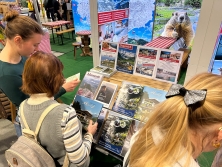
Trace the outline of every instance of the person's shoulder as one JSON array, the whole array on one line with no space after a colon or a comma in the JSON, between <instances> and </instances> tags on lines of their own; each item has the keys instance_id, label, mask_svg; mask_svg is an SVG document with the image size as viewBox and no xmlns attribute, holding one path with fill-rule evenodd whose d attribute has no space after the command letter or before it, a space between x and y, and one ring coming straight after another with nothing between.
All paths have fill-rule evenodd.
<instances>
[{"instance_id":1,"label":"person's shoulder","mask_svg":"<svg viewBox=\"0 0 222 167\"><path fill-rule=\"evenodd\" d=\"M65 104L61 104L55 108L60 112L61 111L66 115L70 115L70 113L76 113L74 108L72 106Z\"/></svg>"},{"instance_id":2,"label":"person's shoulder","mask_svg":"<svg viewBox=\"0 0 222 167\"><path fill-rule=\"evenodd\" d=\"M63 110L63 111L67 110L67 112L68 112L73 109L72 107L66 104L61 104L55 108L59 109L57 110Z\"/></svg>"}]
</instances>

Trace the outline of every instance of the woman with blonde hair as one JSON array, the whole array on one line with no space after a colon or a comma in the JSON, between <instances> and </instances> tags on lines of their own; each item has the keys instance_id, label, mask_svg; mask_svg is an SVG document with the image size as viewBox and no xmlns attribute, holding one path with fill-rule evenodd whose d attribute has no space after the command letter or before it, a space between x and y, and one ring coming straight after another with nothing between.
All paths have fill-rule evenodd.
<instances>
[{"instance_id":1,"label":"woman with blonde hair","mask_svg":"<svg viewBox=\"0 0 222 167\"><path fill-rule=\"evenodd\" d=\"M222 76L220 76L208 73L202 73L194 77L184 86L177 84L171 86L166 96L166 100L158 105L151 115L148 121L142 129L131 138L131 148L126 155L124 159L124 166L135 167L200 167L196 161L196 158L203 152L208 152L220 147L220 143L222 139L222 95L222 88L221 84L222 80Z\"/></svg>"}]
</instances>

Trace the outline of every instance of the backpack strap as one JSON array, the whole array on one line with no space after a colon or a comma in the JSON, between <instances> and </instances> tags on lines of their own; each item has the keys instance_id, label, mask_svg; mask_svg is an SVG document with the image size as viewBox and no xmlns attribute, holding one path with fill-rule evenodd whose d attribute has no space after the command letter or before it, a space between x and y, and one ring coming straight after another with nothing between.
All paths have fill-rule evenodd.
<instances>
[{"instance_id":1,"label":"backpack strap","mask_svg":"<svg viewBox=\"0 0 222 167\"><path fill-rule=\"evenodd\" d=\"M68 154L66 152L65 158L63 164L63 166L61 167L68 167L69 165L69 161Z\"/></svg>"},{"instance_id":2,"label":"backpack strap","mask_svg":"<svg viewBox=\"0 0 222 167\"><path fill-rule=\"evenodd\" d=\"M58 103L53 103L55 104L52 104L45 109L41 115L36 126L35 132L36 136L37 136L42 123L44 119L51 110L57 106L61 104Z\"/></svg>"},{"instance_id":3,"label":"backpack strap","mask_svg":"<svg viewBox=\"0 0 222 167\"><path fill-rule=\"evenodd\" d=\"M19 111L20 109L20 114L23 121L24 125L25 128L30 130L30 129L25 118L23 108L24 104L26 100L25 100L20 104L20 108Z\"/></svg>"},{"instance_id":4,"label":"backpack strap","mask_svg":"<svg viewBox=\"0 0 222 167\"><path fill-rule=\"evenodd\" d=\"M41 115L36 126L35 133L32 129L31 131L30 129L25 118L23 109L24 105L24 102L27 100L23 101L20 106L20 109L21 117L23 121L25 127L26 128L22 130L23 134L28 137L31 138L35 139L37 142L37 136L42 123L44 119L51 110L57 106L61 104L57 103L52 104L45 109Z\"/></svg>"},{"instance_id":5,"label":"backpack strap","mask_svg":"<svg viewBox=\"0 0 222 167\"><path fill-rule=\"evenodd\" d=\"M26 100L21 103L20 108L21 118L23 119L23 123L24 123L26 129L23 129L23 133L33 136L37 142L37 138L36 138L40 129L42 123L44 119L51 110L57 106L61 104L60 103L56 103L52 104L45 109L41 115L36 126L35 132L31 131L29 127L25 118L23 109L24 103ZM63 167L67 167L69 166L69 162L68 155L66 152L65 158L63 163Z\"/></svg>"}]
</instances>

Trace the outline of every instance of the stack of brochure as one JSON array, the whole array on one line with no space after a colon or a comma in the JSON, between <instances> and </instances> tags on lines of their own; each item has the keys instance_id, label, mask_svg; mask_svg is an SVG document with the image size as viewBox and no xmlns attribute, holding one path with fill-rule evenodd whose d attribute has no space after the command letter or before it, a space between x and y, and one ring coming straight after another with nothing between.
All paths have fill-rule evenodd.
<instances>
[{"instance_id":1,"label":"stack of brochure","mask_svg":"<svg viewBox=\"0 0 222 167\"><path fill-rule=\"evenodd\" d=\"M107 67L103 66L97 66L93 68L89 71L94 72L100 74L106 77L111 77L117 70Z\"/></svg>"}]
</instances>

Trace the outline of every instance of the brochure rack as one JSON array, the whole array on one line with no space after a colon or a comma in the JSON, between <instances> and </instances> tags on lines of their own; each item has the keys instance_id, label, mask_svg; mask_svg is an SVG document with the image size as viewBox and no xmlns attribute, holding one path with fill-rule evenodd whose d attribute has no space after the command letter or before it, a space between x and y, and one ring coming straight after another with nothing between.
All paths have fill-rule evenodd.
<instances>
[{"instance_id":1,"label":"brochure rack","mask_svg":"<svg viewBox=\"0 0 222 167\"><path fill-rule=\"evenodd\" d=\"M142 85L143 86L147 86L152 87L158 89L167 91L170 88L171 84L171 83L162 82L160 81L151 79L144 77L133 75L121 72L116 72L114 75L109 78L104 77L103 80L104 81L116 84L118 85L118 88L110 105L111 106L113 106L117 98L118 93L121 88L122 82L125 81L133 83ZM102 153L103 153L106 155L110 155L120 160L123 158L122 156L114 153L104 148L99 145L95 144L95 149L96 149ZM111 107L110 108L109 106L110 110L112 110Z\"/></svg>"}]
</instances>

